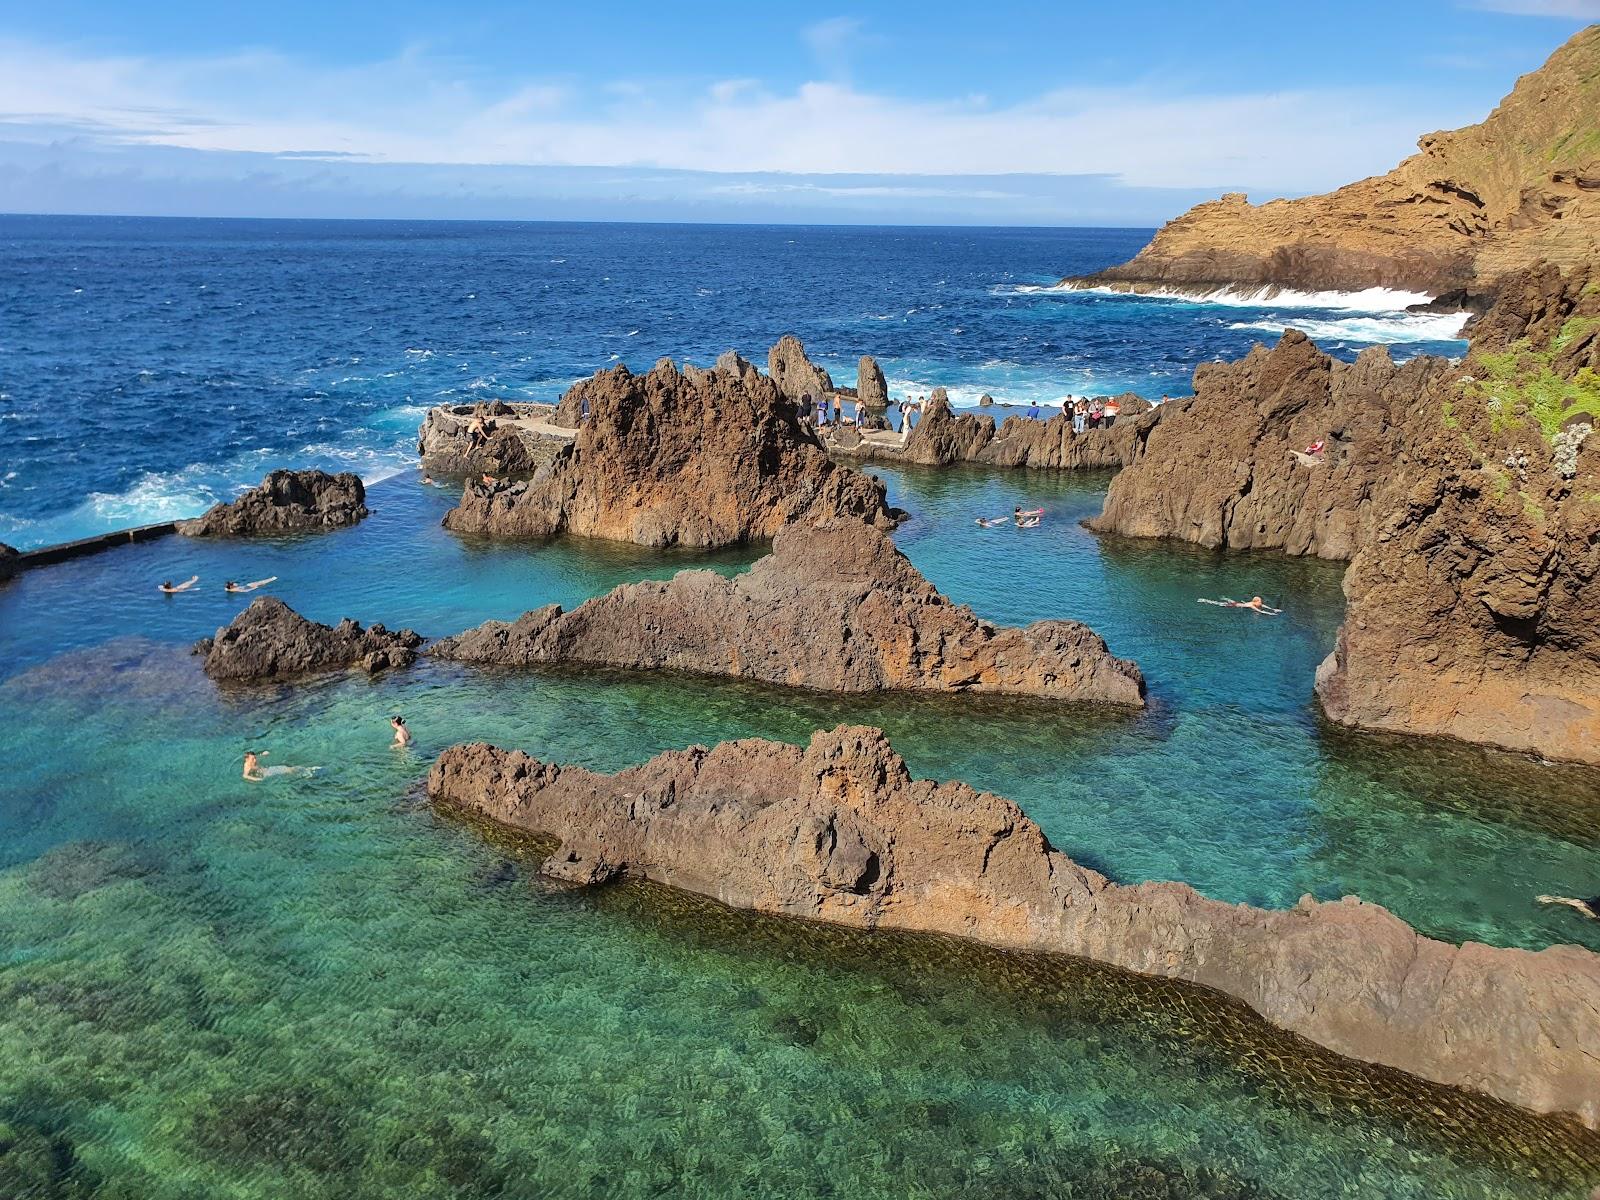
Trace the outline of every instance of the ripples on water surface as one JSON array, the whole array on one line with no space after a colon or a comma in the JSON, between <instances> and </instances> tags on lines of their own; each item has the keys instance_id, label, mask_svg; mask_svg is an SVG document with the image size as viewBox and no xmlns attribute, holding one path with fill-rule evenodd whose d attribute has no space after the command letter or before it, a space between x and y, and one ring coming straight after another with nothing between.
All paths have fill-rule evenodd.
<instances>
[{"instance_id":1,"label":"ripples on water surface","mask_svg":"<svg viewBox=\"0 0 1600 1200\"><path fill-rule=\"evenodd\" d=\"M1097 540L1075 524L1099 506L1103 479L954 471L888 474L893 498L913 513L896 540L941 587L997 621L1082 617L1146 670L1153 706L1140 716L958 700L850 699L683 679L491 672L435 664L375 681L337 677L287 689L217 690L185 649L244 606L221 581L279 574L275 592L312 617L409 624L432 636L693 564L737 570L751 554L669 555L573 540L533 548L462 543L436 526L450 498L404 477L372 490L373 517L352 531L255 545L162 540L47 569L0 588L0 1145L0 1193L161 1197L578 1196L1578 1197L1600 1179L1600 1141L1567 1125L1346 1062L1269 1029L1218 997L1083 964L1001 953L932 938L870 936L742 915L653 887L548 893L532 879L530 849L432 815L418 789L433 752L476 737L611 771L666 748L750 734L804 741L814 728L852 719L883 725L919 775L965 779L1017 799L1066 851L1120 879L1181 878L1220 898L1272 905L1356 891L1438 936L1534 947L1565 939L1600 949L1594 925L1531 904L1534 892L1593 890L1596 775L1476 750L1352 736L1319 726L1309 684L1341 614L1338 565ZM325 771L312 779L244 784L238 757L250 745ZM1040 531L978 530L970 518L1029 502L1049 510ZM1289 610L1274 620L1196 605L1196 596L1260 593ZM403 711L420 741L409 755L387 747L389 713ZM195 572L205 590L167 599L153 583Z\"/></svg>"}]
</instances>

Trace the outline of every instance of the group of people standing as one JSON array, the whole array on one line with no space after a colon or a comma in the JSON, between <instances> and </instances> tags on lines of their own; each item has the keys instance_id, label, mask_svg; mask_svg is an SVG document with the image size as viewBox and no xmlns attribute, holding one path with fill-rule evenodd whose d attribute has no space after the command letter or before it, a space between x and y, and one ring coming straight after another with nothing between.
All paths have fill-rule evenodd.
<instances>
[{"instance_id":1,"label":"group of people standing","mask_svg":"<svg viewBox=\"0 0 1600 1200\"><path fill-rule=\"evenodd\" d=\"M1120 414L1120 402L1115 398L1100 399L1069 396L1063 403L1063 413L1071 418L1074 431L1080 433L1088 429L1111 428Z\"/></svg>"}]
</instances>

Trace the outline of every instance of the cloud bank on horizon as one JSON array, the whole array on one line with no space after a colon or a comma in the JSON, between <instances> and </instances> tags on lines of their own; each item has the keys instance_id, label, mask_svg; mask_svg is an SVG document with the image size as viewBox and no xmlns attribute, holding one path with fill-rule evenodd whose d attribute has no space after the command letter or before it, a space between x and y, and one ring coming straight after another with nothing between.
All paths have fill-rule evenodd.
<instances>
[{"instance_id":1,"label":"cloud bank on horizon","mask_svg":"<svg viewBox=\"0 0 1600 1200\"><path fill-rule=\"evenodd\" d=\"M496 17L474 38L410 39L381 55L335 56L286 34L269 46L254 28L200 42L178 27L99 37L93 45L44 27L0 36L0 211L212 215L1153 224L1220 190L1301 195L1389 168L1425 131L1474 121L1578 24L1600 14L1600 0L1474 0L1451 11L1483 36L1427 41L1411 50L1409 71L1296 70L1278 75L1271 41L1229 50L1249 72L1205 55L1182 28L1104 57L1064 54L1057 69L1007 72L978 65L1030 44L1030 18L1006 27L990 46L973 31L944 66L907 72L899 56L928 53L927 34L884 13L820 17L769 29L773 55L661 55L631 74L629 55L555 58L540 68L496 58ZM1499 33L1508 23L1525 30L1520 41ZM1278 12L1281 38L1297 32Z\"/></svg>"}]
</instances>

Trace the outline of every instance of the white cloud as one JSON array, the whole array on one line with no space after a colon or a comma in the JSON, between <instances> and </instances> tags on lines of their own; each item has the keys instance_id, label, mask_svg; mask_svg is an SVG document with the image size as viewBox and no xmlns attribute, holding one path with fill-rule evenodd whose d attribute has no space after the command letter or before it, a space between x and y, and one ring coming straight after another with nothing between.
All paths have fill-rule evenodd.
<instances>
[{"instance_id":1,"label":"white cloud","mask_svg":"<svg viewBox=\"0 0 1600 1200\"><path fill-rule=\"evenodd\" d=\"M877 93L836 78L774 93L745 78L686 88L682 81L583 85L548 79L486 81L465 65L415 48L395 58L330 70L265 52L206 59L87 58L27 42L0 39L0 123L73 131L93 140L210 150L339 152L394 163L635 166L720 172L896 175L1106 174L1132 185L1310 192L1389 167L1410 149L1418 131L1461 124L1482 114L1440 110L1425 96L1329 89L1178 96L1131 79L1105 90L1086 86L1055 90L1003 106L976 95L912 99ZM859 24L839 17L812 44L860 36Z\"/></svg>"},{"instance_id":2,"label":"white cloud","mask_svg":"<svg viewBox=\"0 0 1600 1200\"><path fill-rule=\"evenodd\" d=\"M809 25L802 32L803 39L820 60L827 61L847 54L861 37L864 22L857 18L845 17L832 17Z\"/></svg>"},{"instance_id":3,"label":"white cloud","mask_svg":"<svg viewBox=\"0 0 1600 1200\"><path fill-rule=\"evenodd\" d=\"M1481 10L1510 14L1589 20L1600 19L1600 0L1475 0L1470 6Z\"/></svg>"}]
</instances>

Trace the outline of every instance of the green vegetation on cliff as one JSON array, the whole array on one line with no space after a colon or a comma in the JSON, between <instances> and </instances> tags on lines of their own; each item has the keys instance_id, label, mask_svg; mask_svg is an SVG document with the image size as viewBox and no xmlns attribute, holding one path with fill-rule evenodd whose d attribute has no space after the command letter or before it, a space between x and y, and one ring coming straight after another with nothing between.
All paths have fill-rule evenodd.
<instances>
[{"instance_id":1,"label":"green vegetation on cliff","mask_svg":"<svg viewBox=\"0 0 1600 1200\"><path fill-rule=\"evenodd\" d=\"M1568 319L1548 345L1537 349L1524 337L1502 352L1479 354L1474 360L1475 375L1467 388L1468 395L1482 400L1489 410L1495 432L1527 417L1535 422L1546 440L1553 443L1564 422L1577 414L1586 414L1600 424L1600 374L1588 366L1567 377L1556 369L1556 358L1575 341L1600 330L1600 316Z\"/></svg>"}]
</instances>

